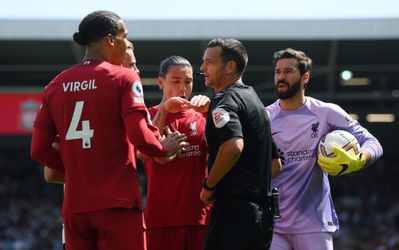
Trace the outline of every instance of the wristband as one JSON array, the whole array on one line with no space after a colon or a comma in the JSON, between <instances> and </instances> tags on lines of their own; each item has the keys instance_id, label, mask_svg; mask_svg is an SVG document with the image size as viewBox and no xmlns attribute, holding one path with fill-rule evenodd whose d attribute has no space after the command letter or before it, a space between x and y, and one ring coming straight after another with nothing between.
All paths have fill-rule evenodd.
<instances>
[{"instance_id":1,"label":"wristband","mask_svg":"<svg viewBox=\"0 0 399 250\"><path fill-rule=\"evenodd\" d=\"M208 186L206 182L207 182L207 178L205 178L202 186L204 189L211 192L216 190L216 186L214 187L212 187Z\"/></svg>"}]
</instances>

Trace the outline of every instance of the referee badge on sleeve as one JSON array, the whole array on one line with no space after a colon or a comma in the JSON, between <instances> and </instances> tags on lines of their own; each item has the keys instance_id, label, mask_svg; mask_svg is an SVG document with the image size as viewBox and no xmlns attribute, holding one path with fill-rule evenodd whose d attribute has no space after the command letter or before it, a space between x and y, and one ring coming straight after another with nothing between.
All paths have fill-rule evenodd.
<instances>
[{"instance_id":1,"label":"referee badge on sleeve","mask_svg":"<svg viewBox=\"0 0 399 250\"><path fill-rule=\"evenodd\" d=\"M221 108L216 108L216 109L212 111L212 116L214 124L216 128L221 128L225 126L229 121L230 120L230 116L228 112L225 110Z\"/></svg>"}]
</instances>

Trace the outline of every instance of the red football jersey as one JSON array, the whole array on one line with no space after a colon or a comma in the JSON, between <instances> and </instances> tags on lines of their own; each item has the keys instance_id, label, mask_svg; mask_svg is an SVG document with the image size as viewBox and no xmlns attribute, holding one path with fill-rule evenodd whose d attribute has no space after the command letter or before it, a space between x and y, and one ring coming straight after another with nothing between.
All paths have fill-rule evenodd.
<instances>
[{"instance_id":1,"label":"red football jersey","mask_svg":"<svg viewBox=\"0 0 399 250\"><path fill-rule=\"evenodd\" d=\"M207 152L205 140L205 128L206 116L191 109L177 113L169 113L166 118L165 125L168 125L172 131L178 131L185 134L190 145L185 152L180 154L170 162L166 164L160 164L151 159L144 162L148 180L147 201L145 212L146 224L147 228L169 227L173 226L192 225L203 225L207 224L209 214L210 206L205 205L200 199L200 194L202 187L203 180L207 174ZM149 109L151 116L154 117L158 109L158 105Z\"/></svg>"},{"instance_id":2,"label":"red football jersey","mask_svg":"<svg viewBox=\"0 0 399 250\"><path fill-rule=\"evenodd\" d=\"M76 66L62 72L47 85L44 92L42 106L38 113L34 127L59 135L61 156L65 171L66 182L63 209L64 215L98 210L115 207L129 207L140 206L140 197L135 166L134 148L128 139L123 118L129 114L136 113L145 117L149 113L144 103L142 87L138 74L131 70L102 61L87 60Z\"/></svg>"}]
</instances>

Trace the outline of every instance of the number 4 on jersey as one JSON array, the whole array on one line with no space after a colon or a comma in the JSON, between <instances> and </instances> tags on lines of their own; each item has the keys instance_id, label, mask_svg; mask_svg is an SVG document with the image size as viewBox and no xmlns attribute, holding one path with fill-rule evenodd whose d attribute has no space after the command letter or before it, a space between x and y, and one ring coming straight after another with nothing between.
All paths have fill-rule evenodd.
<instances>
[{"instance_id":1,"label":"number 4 on jersey","mask_svg":"<svg viewBox=\"0 0 399 250\"><path fill-rule=\"evenodd\" d=\"M82 147L83 149L87 149L91 148L91 139L93 136L94 132L95 131L90 129L90 124L89 120L86 120L82 121L82 130L77 130L79 122L80 121L83 108L84 104L84 101L80 101L76 102L74 111L71 122L68 129L66 136L66 140L69 140L82 139Z\"/></svg>"}]
</instances>

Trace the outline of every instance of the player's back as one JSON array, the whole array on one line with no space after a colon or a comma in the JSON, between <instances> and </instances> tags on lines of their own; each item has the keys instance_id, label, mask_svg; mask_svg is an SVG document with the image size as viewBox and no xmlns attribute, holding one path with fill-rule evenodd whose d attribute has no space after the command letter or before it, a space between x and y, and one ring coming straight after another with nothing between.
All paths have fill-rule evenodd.
<instances>
[{"instance_id":1,"label":"player's back","mask_svg":"<svg viewBox=\"0 0 399 250\"><path fill-rule=\"evenodd\" d=\"M135 176L131 153L132 147L128 140L124 126L122 117L128 113L138 109L145 111L144 103L134 104L132 93L132 82L139 82L139 76L133 71L101 61L84 61L83 63L63 72L58 76L46 87L45 96L56 130L60 137L61 151L66 173L66 186L63 213L68 214L97 210L112 207L130 207L137 203Z\"/></svg>"}]
</instances>

